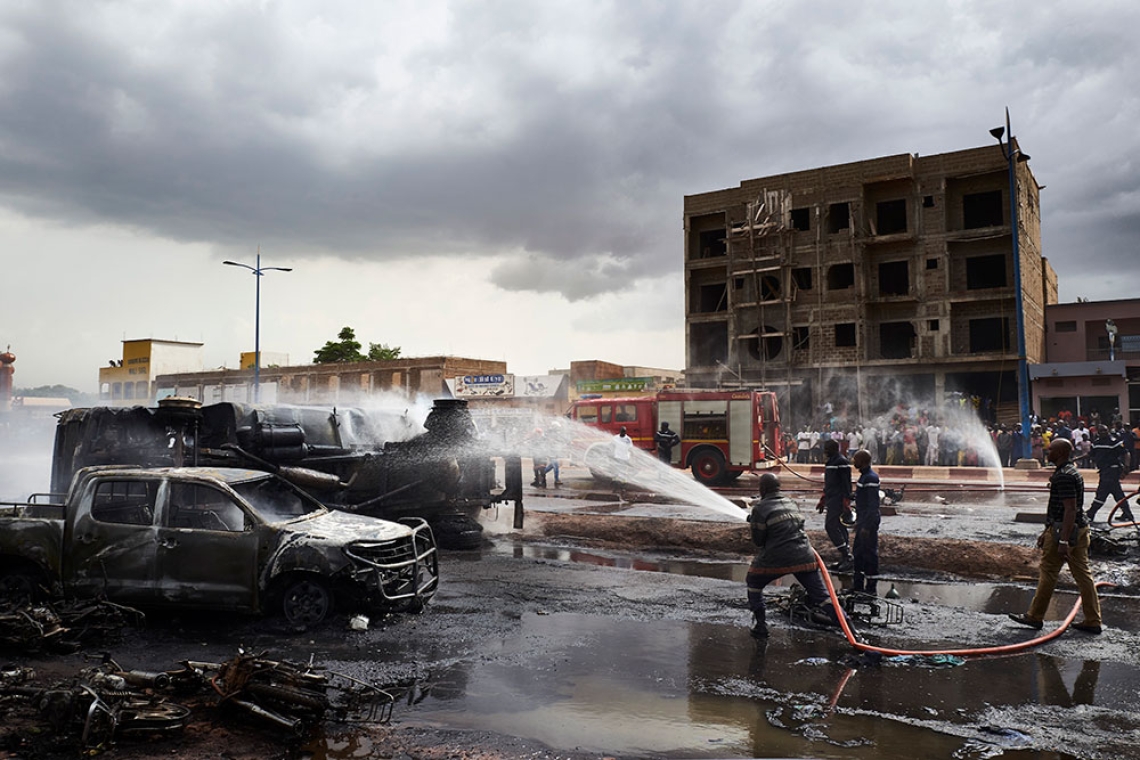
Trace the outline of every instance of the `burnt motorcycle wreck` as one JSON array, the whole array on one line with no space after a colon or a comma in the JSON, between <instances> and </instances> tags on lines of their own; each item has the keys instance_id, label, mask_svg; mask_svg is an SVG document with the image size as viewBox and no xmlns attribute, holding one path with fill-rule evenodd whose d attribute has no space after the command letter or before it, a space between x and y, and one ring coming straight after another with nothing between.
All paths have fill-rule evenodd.
<instances>
[{"instance_id":1,"label":"burnt motorcycle wreck","mask_svg":"<svg viewBox=\"0 0 1140 760\"><path fill-rule=\"evenodd\" d=\"M53 454L51 491L65 493L74 473L84 466L121 464L149 467L203 466L256 468L275 473L308 492L331 508L395 520L409 515L427 519L441 548L472 549L482 542L482 528L473 516L504 497L495 491L495 464L478 439L475 426L464 400L436 400L421 429L405 413L355 408L260 405L226 402L203 406L191 399L171 398L160 401L158 407L99 407L67 410L59 415Z\"/></svg>"}]
</instances>

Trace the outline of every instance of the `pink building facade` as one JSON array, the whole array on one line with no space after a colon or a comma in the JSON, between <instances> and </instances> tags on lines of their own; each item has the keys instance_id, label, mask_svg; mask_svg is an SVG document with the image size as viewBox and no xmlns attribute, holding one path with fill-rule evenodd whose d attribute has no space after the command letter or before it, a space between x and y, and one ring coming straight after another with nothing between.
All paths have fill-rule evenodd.
<instances>
[{"instance_id":1,"label":"pink building facade","mask_svg":"<svg viewBox=\"0 0 1140 760\"><path fill-rule=\"evenodd\" d=\"M1095 410L1106 423L1118 409L1126 422L1140 422L1140 299L1051 304L1045 308L1046 329L1046 363L1029 365L1033 407L1041 417L1049 418L1065 410L1087 419Z\"/></svg>"}]
</instances>

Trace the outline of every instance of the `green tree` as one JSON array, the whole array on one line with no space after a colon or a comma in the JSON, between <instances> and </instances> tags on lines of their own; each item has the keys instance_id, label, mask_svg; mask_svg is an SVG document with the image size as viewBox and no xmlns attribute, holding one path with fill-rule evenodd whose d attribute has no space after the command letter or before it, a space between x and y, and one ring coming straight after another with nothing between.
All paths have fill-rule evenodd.
<instances>
[{"instance_id":1,"label":"green tree","mask_svg":"<svg viewBox=\"0 0 1140 760\"><path fill-rule=\"evenodd\" d=\"M329 363L362 361L367 358L360 352L361 344L356 338L354 330L346 325L338 334L338 342L329 341L321 348L315 351L314 363Z\"/></svg>"},{"instance_id":2,"label":"green tree","mask_svg":"<svg viewBox=\"0 0 1140 760\"><path fill-rule=\"evenodd\" d=\"M370 343L370 347L367 358L372 361L393 360L399 358L401 351L401 347L390 347L385 344Z\"/></svg>"},{"instance_id":3,"label":"green tree","mask_svg":"<svg viewBox=\"0 0 1140 760\"><path fill-rule=\"evenodd\" d=\"M386 344L369 343L368 355L361 353L362 344L356 340L355 332L351 327L345 326L338 334L338 341L329 341L321 348L315 351L314 363L329 363L392 360L400 357L401 347L390 347Z\"/></svg>"}]
</instances>

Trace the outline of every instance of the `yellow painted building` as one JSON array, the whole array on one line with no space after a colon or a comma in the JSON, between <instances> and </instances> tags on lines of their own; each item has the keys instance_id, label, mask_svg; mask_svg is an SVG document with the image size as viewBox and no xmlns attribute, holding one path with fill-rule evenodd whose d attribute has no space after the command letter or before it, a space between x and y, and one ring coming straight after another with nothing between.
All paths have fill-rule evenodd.
<instances>
[{"instance_id":1,"label":"yellow painted building","mask_svg":"<svg viewBox=\"0 0 1140 760\"><path fill-rule=\"evenodd\" d=\"M202 343L171 341L147 338L122 341L122 358L109 360L108 365L99 369L100 402L109 406L150 405L155 397L153 381L159 374L202 371L203 366Z\"/></svg>"}]
</instances>

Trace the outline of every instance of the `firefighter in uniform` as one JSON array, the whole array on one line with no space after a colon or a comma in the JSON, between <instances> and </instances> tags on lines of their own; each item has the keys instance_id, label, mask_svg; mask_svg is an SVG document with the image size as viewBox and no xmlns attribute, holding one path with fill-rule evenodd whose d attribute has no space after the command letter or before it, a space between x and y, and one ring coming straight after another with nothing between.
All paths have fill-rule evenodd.
<instances>
[{"instance_id":1,"label":"firefighter in uniform","mask_svg":"<svg viewBox=\"0 0 1140 760\"><path fill-rule=\"evenodd\" d=\"M831 566L834 571L845 572L853 570L853 560L848 542L849 534L846 523L850 521L851 513L851 470L849 461L839 453L838 441L826 440L823 447L826 458L823 493L817 505L817 512L825 513L825 529L828 536L841 556L839 561Z\"/></svg>"},{"instance_id":2,"label":"firefighter in uniform","mask_svg":"<svg viewBox=\"0 0 1140 760\"><path fill-rule=\"evenodd\" d=\"M855 492L855 512L857 517L852 549L853 553L854 571L852 587L854 591L877 595L877 578L879 570L878 537L881 520L880 507L880 479L871 466L871 455L865 450L859 450L852 456L852 463L860 473Z\"/></svg>"},{"instance_id":3,"label":"firefighter in uniform","mask_svg":"<svg viewBox=\"0 0 1140 760\"><path fill-rule=\"evenodd\" d=\"M748 518L752 541L760 549L750 565L746 579L748 604L755 621L750 633L756 639L766 639L769 635L765 615L764 587L783 576L791 573L807 592L807 601L817 621L837 625L838 621L816 562L815 554L804 528L804 519L795 503L781 493L779 479L773 473L763 473L759 483L760 500L754 502Z\"/></svg>"},{"instance_id":4,"label":"firefighter in uniform","mask_svg":"<svg viewBox=\"0 0 1140 760\"><path fill-rule=\"evenodd\" d=\"M1113 505L1125 497L1120 481L1123 471L1126 454L1122 439L1111 435L1104 424L1096 426L1091 456L1099 473L1098 485L1095 497L1087 513L1089 523L1093 522L1098 511L1110 495L1114 498ZM1134 517L1126 501L1121 507L1121 513L1127 521L1134 522Z\"/></svg>"}]
</instances>

